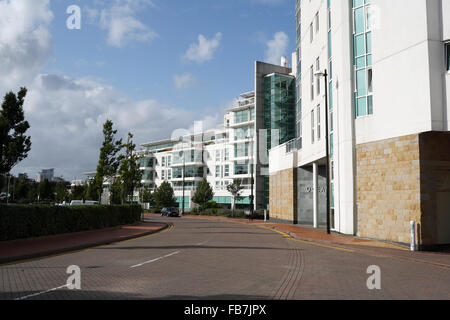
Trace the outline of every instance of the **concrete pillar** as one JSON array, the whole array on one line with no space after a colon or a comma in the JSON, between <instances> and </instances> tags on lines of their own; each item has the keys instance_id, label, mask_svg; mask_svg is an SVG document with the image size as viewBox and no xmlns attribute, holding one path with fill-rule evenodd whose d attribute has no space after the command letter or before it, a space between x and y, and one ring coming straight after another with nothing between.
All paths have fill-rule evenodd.
<instances>
[{"instance_id":1,"label":"concrete pillar","mask_svg":"<svg viewBox=\"0 0 450 320\"><path fill-rule=\"evenodd\" d=\"M319 205L319 201L318 203L319 198L318 177L318 165L317 163L313 163L313 224L314 228L318 228Z\"/></svg>"}]
</instances>

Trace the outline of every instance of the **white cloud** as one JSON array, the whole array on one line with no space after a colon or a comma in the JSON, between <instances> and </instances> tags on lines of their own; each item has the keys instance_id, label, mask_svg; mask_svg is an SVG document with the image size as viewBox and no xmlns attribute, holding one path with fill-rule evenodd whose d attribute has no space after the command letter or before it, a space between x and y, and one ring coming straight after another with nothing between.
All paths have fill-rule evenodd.
<instances>
[{"instance_id":1,"label":"white cloud","mask_svg":"<svg viewBox=\"0 0 450 320\"><path fill-rule=\"evenodd\" d=\"M114 88L103 84L101 80L93 80L87 77L72 78L63 75L41 74L44 65L51 53L51 36L49 30L53 15L49 8L49 0L0 0L0 91L1 95L10 89L17 90L19 86L26 85L29 91L24 104L25 117L29 122L31 127L29 132L32 140L32 148L29 156L14 169L12 173L27 172L31 178L39 171L45 168L55 168L58 176L62 174L67 179L78 177L84 172L95 170L102 140L102 126L107 119L111 119L118 130L118 137L125 137L130 130L134 135L136 144L170 137L172 132L178 128L188 127L196 120L201 120L205 113L192 111L161 103L155 99L136 100L120 92ZM206 117L207 126L214 122L214 117ZM130 1L120 1L128 5Z\"/></svg>"},{"instance_id":2,"label":"white cloud","mask_svg":"<svg viewBox=\"0 0 450 320\"><path fill-rule=\"evenodd\" d=\"M281 60L282 56L286 55L289 42L289 39L286 33L280 31L280 32L275 33L274 38L266 42L265 61L269 63L279 65Z\"/></svg>"},{"instance_id":3,"label":"white cloud","mask_svg":"<svg viewBox=\"0 0 450 320\"><path fill-rule=\"evenodd\" d=\"M200 34L198 37L198 43L192 43L185 54L184 59L196 62L200 64L201 63L212 60L214 54L219 47L220 46L220 42L222 38L222 35L219 31L213 38L209 40L204 36Z\"/></svg>"},{"instance_id":4,"label":"white cloud","mask_svg":"<svg viewBox=\"0 0 450 320\"><path fill-rule=\"evenodd\" d=\"M107 41L108 44L115 47L124 47L127 43L135 41L140 42L146 42L158 37L157 33L151 29L137 18L137 14L145 8L154 6L153 2L149 0L116 0L111 4L110 2L106 3L102 1L96 2L101 4L103 8L95 8L87 7L86 10L89 23L95 23L98 21L100 27L108 32Z\"/></svg>"},{"instance_id":5,"label":"white cloud","mask_svg":"<svg viewBox=\"0 0 450 320\"><path fill-rule=\"evenodd\" d=\"M192 74L188 73L183 73L185 74L178 75L174 75L174 83L175 87L177 90L181 90L189 88L194 86L197 85L197 82L195 78Z\"/></svg>"},{"instance_id":6,"label":"white cloud","mask_svg":"<svg viewBox=\"0 0 450 320\"><path fill-rule=\"evenodd\" d=\"M51 50L51 36L47 28L54 17L49 8L49 0L36 1L34 0L0 0L0 89L5 90L15 89L15 85L23 86L30 82L36 73L40 71L47 60Z\"/></svg>"}]
</instances>

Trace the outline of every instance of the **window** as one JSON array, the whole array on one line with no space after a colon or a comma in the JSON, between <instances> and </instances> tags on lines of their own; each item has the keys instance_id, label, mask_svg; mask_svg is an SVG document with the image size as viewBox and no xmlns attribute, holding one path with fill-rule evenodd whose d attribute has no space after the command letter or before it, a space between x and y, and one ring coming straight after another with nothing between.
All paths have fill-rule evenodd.
<instances>
[{"instance_id":1,"label":"window","mask_svg":"<svg viewBox=\"0 0 450 320\"><path fill-rule=\"evenodd\" d=\"M216 162L220 162L221 160L221 151L220 150L216 150Z\"/></svg>"},{"instance_id":2,"label":"window","mask_svg":"<svg viewBox=\"0 0 450 320\"><path fill-rule=\"evenodd\" d=\"M243 110L234 113L234 123L237 124L250 121L249 120L249 114L248 110Z\"/></svg>"},{"instance_id":3,"label":"window","mask_svg":"<svg viewBox=\"0 0 450 320\"><path fill-rule=\"evenodd\" d=\"M229 177L230 170L229 165L225 165L224 168L224 177Z\"/></svg>"},{"instance_id":4,"label":"window","mask_svg":"<svg viewBox=\"0 0 450 320\"><path fill-rule=\"evenodd\" d=\"M321 138L321 121L320 110L320 106L321 105L317 106L317 113L316 111L317 115L317 139L320 140Z\"/></svg>"},{"instance_id":5,"label":"window","mask_svg":"<svg viewBox=\"0 0 450 320\"><path fill-rule=\"evenodd\" d=\"M371 32L372 18L370 7L370 1L354 0L353 3L353 47L355 82L354 94L355 112L356 118L373 114L373 82L372 59L372 41Z\"/></svg>"},{"instance_id":6,"label":"window","mask_svg":"<svg viewBox=\"0 0 450 320\"><path fill-rule=\"evenodd\" d=\"M168 180L171 180L172 178L172 171L170 170L168 170Z\"/></svg>"},{"instance_id":7,"label":"window","mask_svg":"<svg viewBox=\"0 0 450 320\"><path fill-rule=\"evenodd\" d=\"M310 28L310 43L312 43L314 39L314 35L313 24L311 21Z\"/></svg>"},{"instance_id":8,"label":"window","mask_svg":"<svg viewBox=\"0 0 450 320\"><path fill-rule=\"evenodd\" d=\"M311 88L311 100L315 99L314 98L314 66L311 66L310 68L310 72Z\"/></svg>"},{"instance_id":9,"label":"window","mask_svg":"<svg viewBox=\"0 0 450 320\"><path fill-rule=\"evenodd\" d=\"M314 114L314 110L312 110L311 113L311 143L313 144L315 141L315 127Z\"/></svg>"},{"instance_id":10,"label":"window","mask_svg":"<svg viewBox=\"0 0 450 320\"><path fill-rule=\"evenodd\" d=\"M165 170L162 170L161 173L161 179L164 180L165 180Z\"/></svg>"},{"instance_id":11,"label":"window","mask_svg":"<svg viewBox=\"0 0 450 320\"><path fill-rule=\"evenodd\" d=\"M446 70L449 71L450 71L450 42L445 44L446 50Z\"/></svg>"},{"instance_id":12,"label":"window","mask_svg":"<svg viewBox=\"0 0 450 320\"><path fill-rule=\"evenodd\" d=\"M234 174L237 175L241 175L250 173L249 172L249 162L236 162L235 166L235 170Z\"/></svg>"},{"instance_id":13,"label":"window","mask_svg":"<svg viewBox=\"0 0 450 320\"><path fill-rule=\"evenodd\" d=\"M171 161L172 157L170 156L168 156L167 161L168 163L167 164L169 168L171 165Z\"/></svg>"},{"instance_id":14,"label":"window","mask_svg":"<svg viewBox=\"0 0 450 320\"><path fill-rule=\"evenodd\" d=\"M216 178L220 178L220 166L216 166L215 169L215 176Z\"/></svg>"},{"instance_id":15,"label":"window","mask_svg":"<svg viewBox=\"0 0 450 320\"><path fill-rule=\"evenodd\" d=\"M166 158L164 157L162 157L162 167L165 167Z\"/></svg>"},{"instance_id":16,"label":"window","mask_svg":"<svg viewBox=\"0 0 450 320\"><path fill-rule=\"evenodd\" d=\"M316 29L316 33L318 32L320 28L319 23L319 14L317 11L315 18Z\"/></svg>"},{"instance_id":17,"label":"window","mask_svg":"<svg viewBox=\"0 0 450 320\"><path fill-rule=\"evenodd\" d=\"M321 81L320 77L316 77L316 85L317 95L320 95L320 79ZM319 72L320 70L320 58L317 58L316 63L316 72Z\"/></svg>"},{"instance_id":18,"label":"window","mask_svg":"<svg viewBox=\"0 0 450 320\"><path fill-rule=\"evenodd\" d=\"M246 157L248 157L249 152L249 143L244 143L246 144L239 144L235 145L235 158Z\"/></svg>"},{"instance_id":19,"label":"window","mask_svg":"<svg viewBox=\"0 0 450 320\"><path fill-rule=\"evenodd\" d=\"M229 149L224 149L224 161L229 161Z\"/></svg>"}]
</instances>

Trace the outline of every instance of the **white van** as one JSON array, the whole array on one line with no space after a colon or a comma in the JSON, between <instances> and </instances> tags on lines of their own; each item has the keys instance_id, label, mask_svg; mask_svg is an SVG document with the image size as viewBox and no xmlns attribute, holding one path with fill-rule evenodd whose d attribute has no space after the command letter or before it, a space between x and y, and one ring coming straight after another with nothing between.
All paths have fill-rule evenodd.
<instances>
[{"instance_id":1,"label":"white van","mask_svg":"<svg viewBox=\"0 0 450 320\"><path fill-rule=\"evenodd\" d=\"M100 203L97 201L85 201L84 204L82 200L73 200L72 202L71 200L70 206L88 206L97 205Z\"/></svg>"}]
</instances>

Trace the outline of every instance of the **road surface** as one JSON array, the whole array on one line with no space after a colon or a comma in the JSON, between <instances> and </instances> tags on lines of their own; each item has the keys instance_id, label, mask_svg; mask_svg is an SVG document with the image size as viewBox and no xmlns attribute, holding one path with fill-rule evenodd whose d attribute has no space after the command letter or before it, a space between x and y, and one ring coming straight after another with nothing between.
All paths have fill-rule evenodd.
<instances>
[{"instance_id":1,"label":"road surface","mask_svg":"<svg viewBox=\"0 0 450 320\"><path fill-rule=\"evenodd\" d=\"M173 223L173 227L162 233L133 240L43 259L15 264L0 266L0 300L71 299L131 299L244 300L355 299L450 299L450 269L440 265L416 262L329 245L309 243L292 239L263 226L207 219L150 217L152 221ZM81 272L80 281L81 289L70 290L66 283L71 274L66 273L68 266L78 266ZM368 273L369 266L374 266L380 271L379 278L372 278L378 273ZM368 284L378 284L380 289L369 290Z\"/></svg>"}]
</instances>

